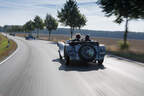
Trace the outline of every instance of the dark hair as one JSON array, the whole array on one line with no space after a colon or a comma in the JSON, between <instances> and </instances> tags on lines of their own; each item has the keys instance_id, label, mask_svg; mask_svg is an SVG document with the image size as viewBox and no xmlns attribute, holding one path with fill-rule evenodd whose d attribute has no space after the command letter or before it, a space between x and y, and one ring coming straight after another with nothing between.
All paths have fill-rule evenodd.
<instances>
[{"instance_id":1,"label":"dark hair","mask_svg":"<svg viewBox=\"0 0 144 96\"><path fill-rule=\"evenodd\" d=\"M88 35L85 36L85 41L90 41L90 36Z\"/></svg>"},{"instance_id":2,"label":"dark hair","mask_svg":"<svg viewBox=\"0 0 144 96\"><path fill-rule=\"evenodd\" d=\"M91 37L88 35L85 36L86 40L87 39Z\"/></svg>"},{"instance_id":3,"label":"dark hair","mask_svg":"<svg viewBox=\"0 0 144 96\"><path fill-rule=\"evenodd\" d=\"M76 38L79 38L80 40L81 36L80 34L76 34Z\"/></svg>"}]
</instances>

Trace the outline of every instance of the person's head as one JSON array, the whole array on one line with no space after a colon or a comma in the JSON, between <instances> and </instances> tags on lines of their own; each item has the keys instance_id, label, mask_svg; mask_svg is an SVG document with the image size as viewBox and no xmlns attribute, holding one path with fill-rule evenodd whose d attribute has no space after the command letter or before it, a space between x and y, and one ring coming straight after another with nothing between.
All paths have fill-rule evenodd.
<instances>
[{"instance_id":1,"label":"person's head","mask_svg":"<svg viewBox=\"0 0 144 96\"><path fill-rule=\"evenodd\" d=\"M76 34L76 39L80 39L81 38L81 34L79 33Z\"/></svg>"},{"instance_id":2,"label":"person's head","mask_svg":"<svg viewBox=\"0 0 144 96\"><path fill-rule=\"evenodd\" d=\"M90 40L90 36L88 35L86 35L85 38L85 40Z\"/></svg>"}]
</instances>

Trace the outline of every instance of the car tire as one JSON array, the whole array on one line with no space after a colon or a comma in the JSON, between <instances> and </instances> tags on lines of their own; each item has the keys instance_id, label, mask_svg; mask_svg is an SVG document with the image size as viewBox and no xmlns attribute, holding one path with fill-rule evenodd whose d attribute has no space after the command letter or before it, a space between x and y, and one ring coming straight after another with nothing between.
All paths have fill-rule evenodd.
<instances>
[{"instance_id":1,"label":"car tire","mask_svg":"<svg viewBox=\"0 0 144 96\"><path fill-rule=\"evenodd\" d=\"M70 63L70 60L68 55L67 54L66 50L66 46L64 46L64 54L65 64L67 67Z\"/></svg>"},{"instance_id":2,"label":"car tire","mask_svg":"<svg viewBox=\"0 0 144 96\"><path fill-rule=\"evenodd\" d=\"M62 60L62 57L60 53L60 50L58 50L60 60Z\"/></svg>"},{"instance_id":3,"label":"car tire","mask_svg":"<svg viewBox=\"0 0 144 96\"><path fill-rule=\"evenodd\" d=\"M103 65L103 61L105 60L98 60L98 65Z\"/></svg>"},{"instance_id":4,"label":"car tire","mask_svg":"<svg viewBox=\"0 0 144 96\"><path fill-rule=\"evenodd\" d=\"M65 65L68 66L70 65L70 60L68 56L65 58Z\"/></svg>"}]
</instances>

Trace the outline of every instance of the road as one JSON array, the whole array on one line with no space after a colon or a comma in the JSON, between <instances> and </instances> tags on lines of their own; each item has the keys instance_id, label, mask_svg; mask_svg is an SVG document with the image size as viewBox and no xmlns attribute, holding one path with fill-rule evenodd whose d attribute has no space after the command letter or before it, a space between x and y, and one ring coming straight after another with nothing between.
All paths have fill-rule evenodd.
<instances>
[{"instance_id":1,"label":"road","mask_svg":"<svg viewBox=\"0 0 144 96\"><path fill-rule=\"evenodd\" d=\"M84 66L72 66L66 67L63 63L63 61L60 61L58 56L57 47L55 43L46 41L36 40L29 40L27 41L23 39L18 37L14 37L18 45L18 49L14 55L6 61L0 65L0 96L144 96L144 66L133 61L129 61L111 56L105 56L104 66L99 66L91 64Z\"/></svg>"}]
</instances>

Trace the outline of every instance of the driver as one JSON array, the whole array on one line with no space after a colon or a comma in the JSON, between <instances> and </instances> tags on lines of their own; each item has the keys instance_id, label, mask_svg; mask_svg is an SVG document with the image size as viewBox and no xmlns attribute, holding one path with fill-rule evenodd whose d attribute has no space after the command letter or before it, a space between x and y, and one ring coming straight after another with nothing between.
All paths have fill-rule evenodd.
<instances>
[{"instance_id":1,"label":"driver","mask_svg":"<svg viewBox=\"0 0 144 96\"><path fill-rule=\"evenodd\" d=\"M91 41L90 36L88 35L85 36L85 41Z\"/></svg>"},{"instance_id":2,"label":"driver","mask_svg":"<svg viewBox=\"0 0 144 96\"><path fill-rule=\"evenodd\" d=\"M76 38L71 41L81 41L81 34L79 33L77 33L75 37Z\"/></svg>"}]
</instances>

